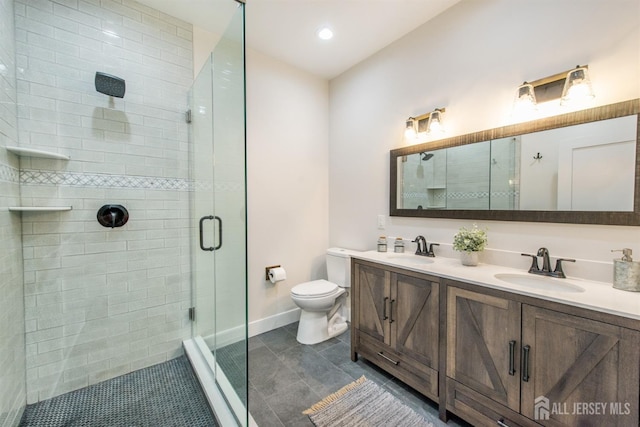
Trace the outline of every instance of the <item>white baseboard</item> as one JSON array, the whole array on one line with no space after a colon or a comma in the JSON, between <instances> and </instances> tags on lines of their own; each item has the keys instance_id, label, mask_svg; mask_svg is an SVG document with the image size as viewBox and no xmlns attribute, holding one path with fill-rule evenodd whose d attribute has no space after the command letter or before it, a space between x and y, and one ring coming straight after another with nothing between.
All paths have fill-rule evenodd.
<instances>
[{"instance_id":1,"label":"white baseboard","mask_svg":"<svg viewBox=\"0 0 640 427\"><path fill-rule=\"evenodd\" d=\"M203 337L210 349L214 349L214 337L217 343L217 349L237 342L245 339L245 326L239 326L222 331L220 331L216 334L209 335Z\"/></svg>"},{"instance_id":2,"label":"white baseboard","mask_svg":"<svg viewBox=\"0 0 640 427\"><path fill-rule=\"evenodd\" d=\"M248 336L250 337L258 335L298 321L300 317L300 308L294 309L248 323ZM245 330L243 326L239 326L218 332L219 333L202 337L211 350L214 348L214 340L217 344L217 349L240 341L244 339L244 334Z\"/></svg>"},{"instance_id":3,"label":"white baseboard","mask_svg":"<svg viewBox=\"0 0 640 427\"><path fill-rule=\"evenodd\" d=\"M294 309L251 322L249 323L248 332L249 338L289 324L299 321L300 315L300 308L294 308Z\"/></svg>"}]
</instances>

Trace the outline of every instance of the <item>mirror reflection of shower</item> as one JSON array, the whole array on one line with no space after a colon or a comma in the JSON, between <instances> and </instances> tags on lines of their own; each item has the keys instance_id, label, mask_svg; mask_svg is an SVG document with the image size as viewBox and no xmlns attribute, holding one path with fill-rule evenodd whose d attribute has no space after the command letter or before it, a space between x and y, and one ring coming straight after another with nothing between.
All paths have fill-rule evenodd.
<instances>
[{"instance_id":1,"label":"mirror reflection of shower","mask_svg":"<svg viewBox=\"0 0 640 427\"><path fill-rule=\"evenodd\" d=\"M422 164L423 161L427 161L431 159L434 155L433 153L420 152L420 158L419 163L416 170L416 176L419 180L424 178L424 168Z\"/></svg>"}]
</instances>

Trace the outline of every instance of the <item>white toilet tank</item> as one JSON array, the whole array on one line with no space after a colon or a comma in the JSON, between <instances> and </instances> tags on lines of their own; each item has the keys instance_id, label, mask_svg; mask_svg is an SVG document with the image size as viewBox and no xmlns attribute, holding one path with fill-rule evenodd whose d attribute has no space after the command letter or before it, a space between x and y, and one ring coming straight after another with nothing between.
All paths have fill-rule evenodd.
<instances>
[{"instance_id":1,"label":"white toilet tank","mask_svg":"<svg viewBox=\"0 0 640 427\"><path fill-rule=\"evenodd\" d=\"M350 256L353 251L341 248L328 248L326 256L326 260L328 280L333 283L337 284L339 287L348 288L351 284L351 263Z\"/></svg>"}]
</instances>

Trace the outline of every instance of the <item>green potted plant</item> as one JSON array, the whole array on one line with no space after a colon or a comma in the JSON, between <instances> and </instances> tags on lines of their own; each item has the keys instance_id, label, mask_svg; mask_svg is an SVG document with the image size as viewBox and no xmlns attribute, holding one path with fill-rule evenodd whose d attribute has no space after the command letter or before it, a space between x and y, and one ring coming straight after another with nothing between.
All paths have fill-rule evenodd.
<instances>
[{"instance_id":1,"label":"green potted plant","mask_svg":"<svg viewBox=\"0 0 640 427\"><path fill-rule=\"evenodd\" d=\"M461 252L461 264L468 266L476 266L478 263L478 255L485 247L487 243L487 236L486 229L482 229L477 226L477 224L473 224L472 228L461 227L458 232L454 235L453 246L454 250Z\"/></svg>"}]
</instances>

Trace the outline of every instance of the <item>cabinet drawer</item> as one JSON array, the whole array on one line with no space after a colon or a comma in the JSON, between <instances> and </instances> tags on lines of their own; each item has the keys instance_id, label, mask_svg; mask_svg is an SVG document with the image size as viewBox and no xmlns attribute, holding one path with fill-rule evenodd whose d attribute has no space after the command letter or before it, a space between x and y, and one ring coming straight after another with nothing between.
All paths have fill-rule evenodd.
<instances>
[{"instance_id":1,"label":"cabinet drawer","mask_svg":"<svg viewBox=\"0 0 640 427\"><path fill-rule=\"evenodd\" d=\"M357 345L356 352L365 358L412 387L431 399L437 400L438 394L438 372L394 351L386 345L362 332L357 332Z\"/></svg>"},{"instance_id":2,"label":"cabinet drawer","mask_svg":"<svg viewBox=\"0 0 640 427\"><path fill-rule=\"evenodd\" d=\"M447 377L446 380L446 388L447 392L446 401L446 409L461 417L475 426L489 426L494 427L498 425L503 425L511 427L519 426L528 427L540 426L533 421L507 408L461 384Z\"/></svg>"}]
</instances>

